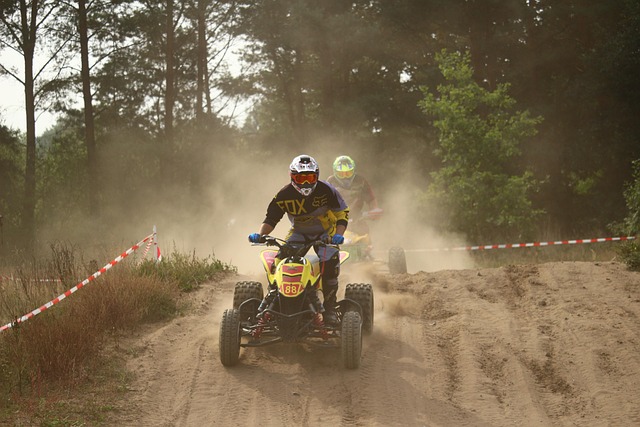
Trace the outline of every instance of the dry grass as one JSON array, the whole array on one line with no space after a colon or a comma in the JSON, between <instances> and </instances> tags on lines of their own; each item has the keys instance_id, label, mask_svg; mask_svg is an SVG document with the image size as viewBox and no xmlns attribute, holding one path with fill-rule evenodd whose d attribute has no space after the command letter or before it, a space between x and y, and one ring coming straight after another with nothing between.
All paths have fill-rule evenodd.
<instances>
[{"instance_id":1,"label":"dry grass","mask_svg":"<svg viewBox=\"0 0 640 427\"><path fill-rule=\"evenodd\" d=\"M179 313L180 296L185 284L177 281L171 273L172 260L170 255L166 264L155 274L147 262L139 265L125 261L65 299L31 319L0 333L0 425L99 425L107 412L117 410L118 396L125 390L128 379L123 355L118 354L118 337L129 333L141 324L169 319ZM93 273L96 265L83 265L74 254L74 249L57 246L52 248L52 259L39 262L26 263L14 271L15 280L0 280L0 321L2 325L27 313L60 295L77 284L79 278ZM211 275L230 270L229 266L212 266L212 262L189 257L191 267L195 272L202 270ZM42 277L63 278L63 282L39 281ZM197 273L198 280L206 280L206 274ZM185 257L175 256L180 261Z\"/></svg>"}]
</instances>

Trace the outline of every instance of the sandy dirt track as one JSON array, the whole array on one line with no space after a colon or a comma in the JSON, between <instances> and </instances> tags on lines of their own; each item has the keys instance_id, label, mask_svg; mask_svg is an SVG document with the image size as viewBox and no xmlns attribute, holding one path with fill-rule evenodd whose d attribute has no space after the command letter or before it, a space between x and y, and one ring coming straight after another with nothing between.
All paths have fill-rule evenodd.
<instances>
[{"instance_id":1,"label":"sandy dirt track","mask_svg":"<svg viewBox=\"0 0 640 427\"><path fill-rule=\"evenodd\" d=\"M221 366L218 353L218 330L223 310L231 307L234 282L248 278L240 276L206 284L190 297L194 305L186 316L153 328L127 343L132 355L128 365L137 375L123 412L113 422L125 426L277 426L640 426L640 273L627 272L624 265L612 262L564 262L485 269L453 270L392 276L373 272L364 279L374 285L376 313L373 335L365 336L362 364L358 370L344 370L336 350L311 348L301 345L282 345L241 350L240 364L232 369ZM348 269L344 270L342 279L353 281Z\"/></svg>"}]
</instances>

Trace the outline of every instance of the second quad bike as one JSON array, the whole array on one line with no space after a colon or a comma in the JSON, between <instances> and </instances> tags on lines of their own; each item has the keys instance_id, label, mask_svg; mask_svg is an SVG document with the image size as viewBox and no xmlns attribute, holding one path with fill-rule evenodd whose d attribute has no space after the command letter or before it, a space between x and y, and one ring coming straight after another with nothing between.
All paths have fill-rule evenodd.
<instances>
[{"instance_id":1,"label":"second quad bike","mask_svg":"<svg viewBox=\"0 0 640 427\"><path fill-rule=\"evenodd\" d=\"M365 211L357 220L350 220L350 224L345 233L345 242L342 247L349 252L350 258L357 262L368 262L375 261L373 254L373 246L368 231L368 226L360 227L361 224L365 224L365 222L379 220L383 214L383 209L377 208L369 211ZM390 248L388 254L388 269L390 274L407 274L407 264L404 248L395 246Z\"/></svg>"},{"instance_id":2,"label":"second quad bike","mask_svg":"<svg viewBox=\"0 0 640 427\"><path fill-rule=\"evenodd\" d=\"M233 308L224 311L220 326L219 345L221 363L227 367L238 364L241 348L265 346L280 343L306 343L329 347L340 348L343 365L349 369L358 368L361 360L362 346L362 334L372 333L374 317L374 298L372 285L363 283L346 284L344 298L336 303L336 311L338 322L332 325L325 324L321 314L323 310L319 295L322 288L322 264L316 256L306 254L313 247L334 246L318 240L309 242L290 242L269 236L263 236L264 244L279 248L263 250L260 255L269 285L266 297L261 283L250 281L237 282L234 289ZM349 256L348 252L340 250L340 263L344 262Z\"/></svg>"},{"instance_id":3,"label":"second quad bike","mask_svg":"<svg viewBox=\"0 0 640 427\"><path fill-rule=\"evenodd\" d=\"M358 218L349 220L349 226L344 234L345 240L344 245L341 247L350 253L350 258L357 262L362 261L373 261L372 250L373 249L369 233L368 221L374 221L380 219L383 214L383 209L377 208L362 213Z\"/></svg>"}]
</instances>

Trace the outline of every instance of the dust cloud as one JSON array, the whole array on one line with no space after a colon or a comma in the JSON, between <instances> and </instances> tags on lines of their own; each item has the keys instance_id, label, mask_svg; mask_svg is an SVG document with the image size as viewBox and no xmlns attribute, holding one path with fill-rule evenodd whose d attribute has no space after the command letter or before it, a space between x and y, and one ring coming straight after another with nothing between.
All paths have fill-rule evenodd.
<instances>
[{"instance_id":1,"label":"dust cloud","mask_svg":"<svg viewBox=\"0 0 640 427\"><path fill-rule=\"evenodd\" d=\"M417 210L415 193L418 188L427 184L404 179L397 171L406 169L373 161L376 156L368 150L358 150L356 146L346 150L344 145L332 140L323 140L316 143L303 144L295 151L282 151L273 156L248 164L237 158L224 160L224 164L243 165L229 170L225 180L233 185L213 186L208 195L211 204L214 208L204 224L192 230L179 222L164 228L163 235L172 240L179 241L182 250L196 248L199 253L214 253L221 260L235 265L242 274L261 274L262 270L258 255L262 247L248 244L247 235L258 230L266 212L267 205L280 188L289 183L288 170L291 159L300 154L308 154L314 157L320 165L321 179L326 180L332 173L332 162L338 155L348 155L355 159L358 171L369 180L384 213L381 219L369 222L374 248L374 256L378 262L387 262L389 248L396 246L406 249L408 272L470 268L473 264L468 254L461 252L421 252L425 249L444 248L463 245L464 239L458 236L442 236L415 214ZM285 237L290 225L285 215L272 234L278 237ZM236 194L232 201L228 200L231 194ZM390 183L389 178L398 180Z\"/></svg>"},{"instance_id":2,"label":"dust cloud","mask_svg":"<svg viewBox=\"0 0 640 427\"><path fill-rule=\"evenodd\" d=\"M271 154L261 154L256 150L222 150L212 148L210 153L201 153L198 160L203 167L179 173L193 173L197 170L203 170L203 175L192 178L198 185L189 192L182 188L166 188L159 185L141 188L120 177L124 169L135 170L136 164L146 157L144 152L137 153L133 161L117 155L129 147L114 145L110 150L108 185L114 191L119 188L126 188L130 193L127 207L109 201L109 194L102 203L100 224L94 218L82 219L75 213L56 225L58 229L74 230L58 234L72 241L84 240L85 246L98 246L106 242L121 249L149 234L155 224L158 232L158 243L164 256L170 255L172 251L195 254L199 258L210 256L237 267L240 273L248 275L262 275L262 267L258 256L263 247L250 245L247 235L258 230L265 215L267 206L278 190L289 183L288 168L292 158L301 154L312 155L320 164L321 179L325 180L332 174L332 162L338 155L349 155L356 161L357 171L369 180L377 197L379 206L384 210L383 218L369 223L374 249L373 254L378 263L383 264L388 260L388 252L391 247L403 247L406 252L408 272L469 268L474 266L468 254L461 252L431 252L426 249L447 248L465 244L462 236L443 236L423 220L427 215L419 215L416 193L427 186L427 182L417 181L411 167L378 160L382 156L363 143L346 144L338 139L323 139L301 144L295 150L274 148ZM284 237L290 227L285 215L272 234L277 237ZM53 239L57 234L45 231L41 235L45 239ZM101 223L112 224L107 228Z\"/></svg>"}]
</instances>

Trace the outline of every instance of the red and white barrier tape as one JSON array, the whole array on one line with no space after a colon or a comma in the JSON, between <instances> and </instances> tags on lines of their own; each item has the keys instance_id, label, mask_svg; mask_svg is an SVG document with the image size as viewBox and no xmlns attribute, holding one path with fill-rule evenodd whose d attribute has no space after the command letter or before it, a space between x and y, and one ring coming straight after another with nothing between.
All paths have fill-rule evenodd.
<instances>
[{"instance_id":1,"label":"red and white barrier tape","mask_svg":"<svg viewBox=\"0 0 640 427\"><path fill-rule=\"evenodd\" d=\"M153 244L155 245L155 249L156 255L155 253L156 259L156 263L157 263L161 262L163 258L161 254L160 248L158 244L157 233L156 227L154 224L153 231Z\"/></svg>"},{"instance_id":2,"label":"red and white barrier tape","mask_svg":"<svg viewBox=\"0 0 640 427\"><path fill-rule=\"evenodd\" d=\"M56 304L91 282L114 266L140 247L143 244L153 239L155 235L154 232L127 250L83 281L59 296L40 307L25 315L3 326L0 326L0 332L4 331L30 319Z\"/></svg>"},{"instance_id":3,"label":"red and white barrier tape","mask_svg":"<svg viewBox=\"0 0 640 427\"><path fill-rule=\"evenodd\" d=\"M23 280L19 278L12 275L10 276L4 275L0 275L0 282L4 281L8 281L19 282ZM51 282L58 283L62 281L61 279L41 279L35 278L37 279L29 279L29 281L36 282Z\"/></svg>"},{"instance_id":4,"label":"red and white barrier tape","mask_svg":"<svg viewBox=\"0 0 640 427\"><path fill-rule=\"evenodd\" d=\"M157 233L154 225L153 239L149 239L141 256L141 260L145 259L152 245L156 246L155 253L156 251L156 262L160 262L162 260L162 256L160 252L160 249L157 243ZM12 275L8 276L9 275L0 275L0 283L4 281L21 282L23 279L16 277ZM27 279L31 282L61 283L63 281L60 279L39 279Z\"/></svg>"},{"instance_id":5,"label":"red and white barrier tape","mask_svg":"<svg viewBox=\"0 0 640 427\"><path fill-rule=\"evenodd\" d=\"M585 239L567 240L526 243L504 244L499 244L479 246L465 246L449 248L414 249L408 249L404 252L428 252L451 251L469 251L480 250L503 249L530 247L541 247L559 245L568 245L592 243L635 240L637 236L622 236L620 237L611 237L601 238Z\"/></svg>"},{"instance_id":6,"label":"red and white barrier tape","mask_svg":"<svg viewBox=\"0 0 640 427\"><path fill-rule=\"evenodd\" d=\"M154 241L154 239L150 239L147 243L145 248L141 256L141 259L144 260L150 248ZM154 235L155 237L155 232Z\"/></svg>"}]
</instances>

